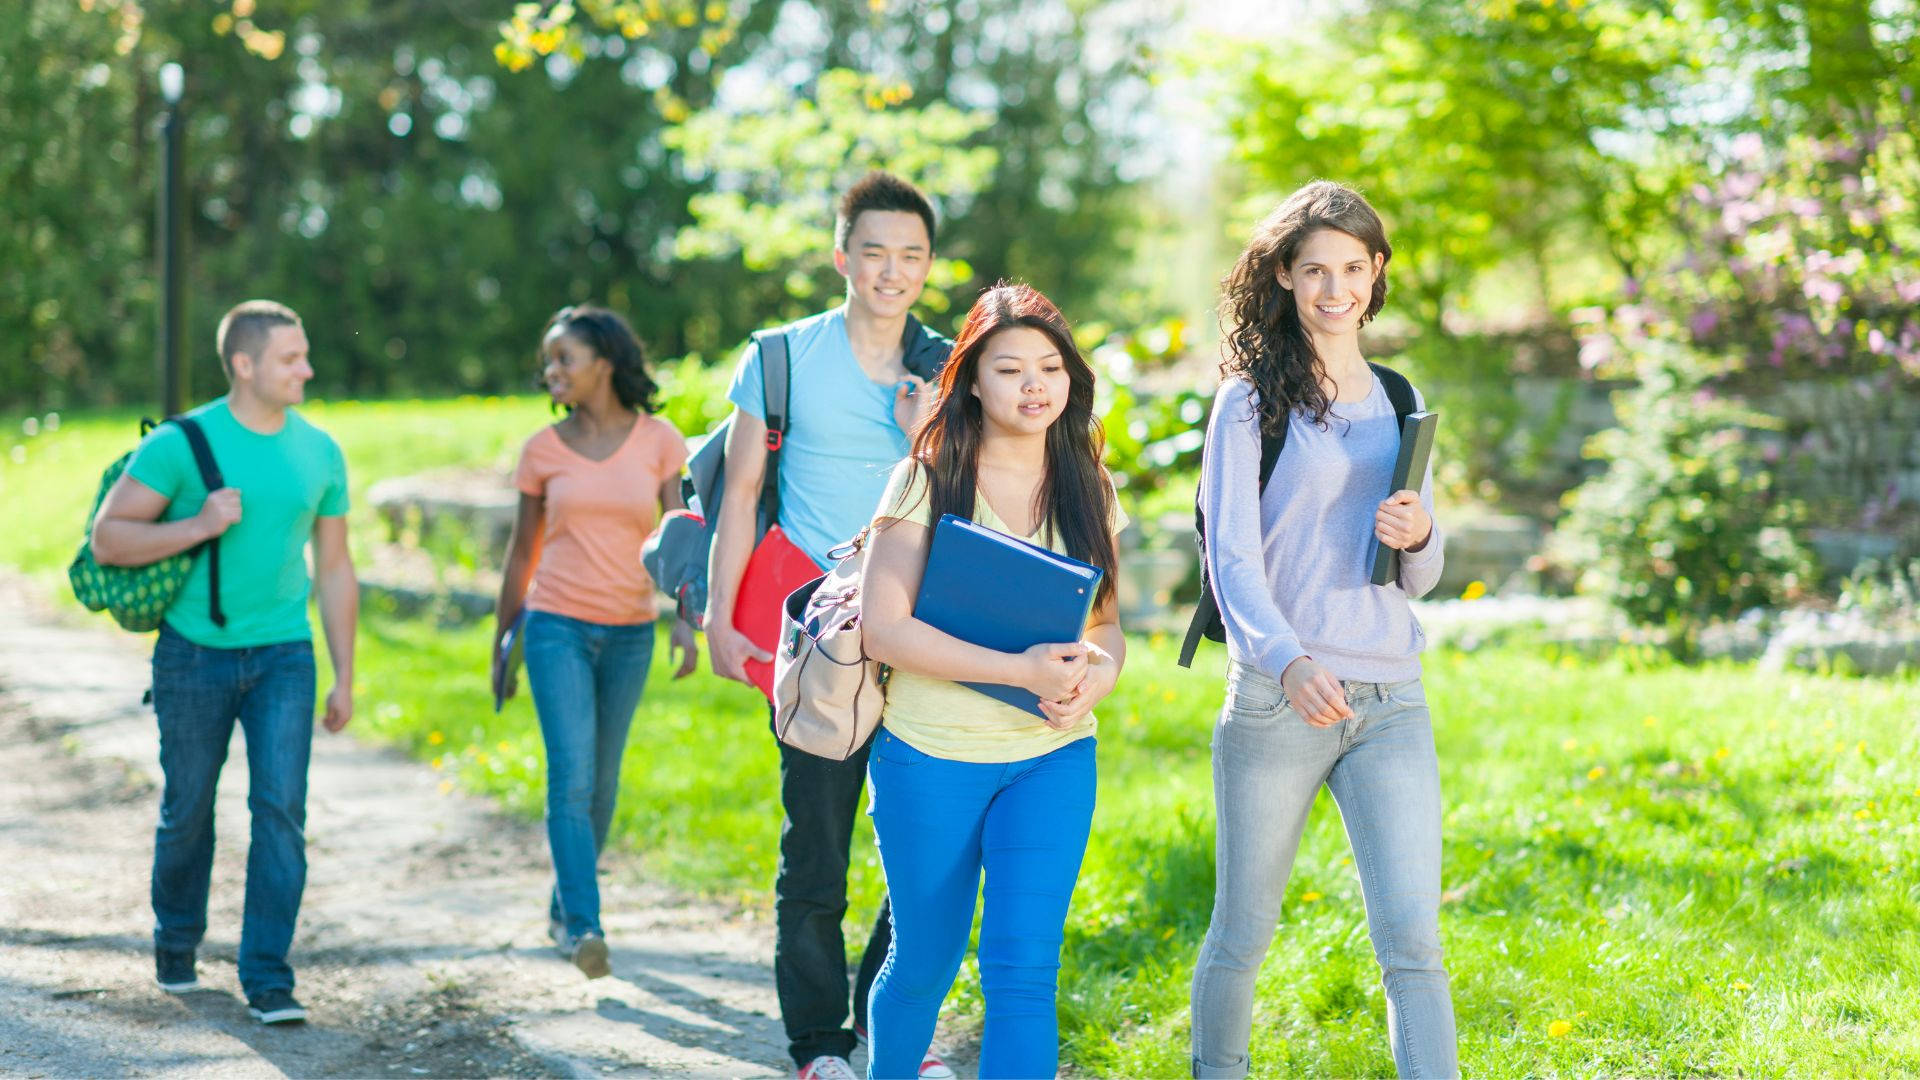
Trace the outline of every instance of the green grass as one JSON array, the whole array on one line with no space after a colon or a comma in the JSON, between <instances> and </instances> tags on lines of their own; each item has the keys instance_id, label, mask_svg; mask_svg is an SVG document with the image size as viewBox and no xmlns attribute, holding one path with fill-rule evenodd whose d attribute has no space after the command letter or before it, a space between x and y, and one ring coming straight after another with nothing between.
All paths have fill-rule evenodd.
<instances>
[{"instance_id":1,"label":"green grass","mask_svg":"<svg viewBox=\"0 0 1920 1080\"><path fill-rule=\"evenodd\" d=\"M1466 1073L1485 1075L1818 1075L1920 1072L1920 875L1911 856L1920 846L1920 682L1759 671L1751 666L1680 667L1640 652L1595 662L1516 649L1430 655L1427 668L1447 805L1443 924ZM1203 654L1198 674L1173 666L1171 642L1137 639L1121 690L1102 709L1100 808L1068 931L1061 1000L1066 1056L1078 1072L1107 1075L1185 1075L1188 981L1212 902L1212 815L1207 744L1221 694L1218 650ZM617 831L644 869L691 889L765 909L777 842L777 760L756 695L703 674L677 684L666 677L664 647L632 730ZM1383 1004L1346 841L1330 798L1312 813L1257 1001L1254 1052L1261 1072L1389 1076ZM372 608L362 623L357 729L436 764L452 785L488 794L532 818L542 801L542 744L525 694L495 716L485 689L486 628L443 629ZM347 446L357 490L383 475L448 463L505 462L545 409L528 400L330 407L312 413ZM39 525L0 535L0 563L56 573L70 553L98 469L129 439L91 419L30 440L27 466L0 465L0 495ZM859 942L882 881L864 821L856 838L850 942ZM950 1005L966 1024L979 1016L978 978L970 961Z\"/></svg>"},{"instance_id":2,"label":"green grass","mask_svg":"<svg viewBox=\"0 0 1920 1080\"><path fill-rule=\"evenodd\" d=\"M358 545L384 538L384 528L366 506L366 490L379 480L441 467L493 467L510 470L525 439L553 417L542 397L523 396L499 398L470 397L435 401L321 402L301 407L301 413L337 438L347 458L352 505L349 518L353 542ZM0 562L49 581L63 574L79 543L101 472L113 459L135 446L141 410L62 417L58 429L27 436L23 417L0 417L0 503L31 508L37 528L8 530L0 539Z\"/></svg>"}]
</instances>

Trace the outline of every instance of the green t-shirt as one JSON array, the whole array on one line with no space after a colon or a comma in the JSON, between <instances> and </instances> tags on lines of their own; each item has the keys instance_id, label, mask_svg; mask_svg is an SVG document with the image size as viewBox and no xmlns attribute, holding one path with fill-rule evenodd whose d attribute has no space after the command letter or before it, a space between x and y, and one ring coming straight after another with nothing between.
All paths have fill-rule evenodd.
<instances>
[{"instance_id":1,"label":"green t-shirt","mask_svg":"<svg viewBox=\"0 0 1920 1080\"><path fill-rule=\"evenodd\" d=\"M226 485L240 491L241 517L220 539L221 601L226 627L216 627L210 619L208 559L197 557L185 587L164 618L173 629L196 644L213 648L242 648L311 640L306 604L311 584L304 551L317 517L344 516L349 506L344 456L334 439L289 409L282 431L267 436L247 429L233 415L224 396L185 414L200 423ZM170 423L156 428L139 446L128 468L129 475L170 500L161 520L174 521L198 514L207 494L185 433Z\"/></svg>"}]
</instances>

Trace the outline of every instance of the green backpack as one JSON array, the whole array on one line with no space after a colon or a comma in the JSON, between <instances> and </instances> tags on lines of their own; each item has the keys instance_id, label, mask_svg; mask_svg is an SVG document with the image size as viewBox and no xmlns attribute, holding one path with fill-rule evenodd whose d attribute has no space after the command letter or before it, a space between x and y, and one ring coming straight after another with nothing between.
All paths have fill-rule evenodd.
<instances>
[{"instance_id":1,"label":"green backpack","mask_svg":"<svg viewBox=\"0 0 1920 1080\"><path fill-rule=\"evenodd\" d=\"M91 611L107 611L122 627L135 632L155 631L187 582L196 554L205 547L209 562L211 620L219 627L227 622L220 606L219 544L217 539L143 566L103 566L94 559L89 540L84 538L67 574L77 599ZM202 428L193 420L178 415L162 422L180 426L190 445L203 483L209 493L225 486ZM104 471L96 498L87 520L88 534L108 491L126 469L134 453L129 450ZM139 429L142 439L157 425L143 418Z\"/></svg>"}]
</instances>

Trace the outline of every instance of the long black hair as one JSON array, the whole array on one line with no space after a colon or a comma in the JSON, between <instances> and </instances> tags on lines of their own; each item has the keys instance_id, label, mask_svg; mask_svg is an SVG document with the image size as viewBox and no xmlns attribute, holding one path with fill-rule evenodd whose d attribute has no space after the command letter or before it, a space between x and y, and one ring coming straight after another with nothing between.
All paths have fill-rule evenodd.
<instances>
[{"instance_id":1,"label":"long black hair","mask_svg":"<svg viewBox=\"0 0 1920 1080\"><path fill-rule=\"evenodd\" d=\"M643 346L627 321L618 314L604 307L583 304L560 308L547 322L540 337L543 346L556 329L574 338L612 366L612 388L622 407L652 414L658 386L647 369Z\"/></svg>"},{"instance_id":2,"label":"long black hair","mask_svg":"<svg viewBox=\"0 0 1920 1080\"><path fill-rule=\"evenodd\" d=\"M1105 445L1104 427L1094 412L1095 378L1093 369L1079 351L1064 317L1045 296L1027 285L1001 283L983 292L969 313L938 383L936 406L915 429L911 454L928 475L931 518L934 522L947 512L972 519L977 491L978 456L984 424L980 400L972 392L981 359L993 334L1022 326L1045 334L1061 357L1069 378L1068 403L1046 432L1045 473L1032 507L1050 539L1062 539L1068 555L1105 571L1094 602L1101 605L1114 595L1117 557L1112 531L1114 492L1102 462Z\"/></svg>"},{"instance_id":3,"label":"long black hair","mask_svg":"<svg viewBox=\"0 0 1920 1080\"><path fill-rule=\"evenodd\" d=\"M1222 315L1224 356L1221 375L1249 379L1258 394L1257 412L1263 433L1279 436L1295 408L1305 411L1313 422L1323 427L1330 403L1319 381L1320 359L1299 315L1293 294L1278 283L1278 271L1290 269L1304 241L1319 229L1334 229L1354 237L1382 261L1360 324L1370 322L1383 307L1388 290L1386 267L1392 252L1380 216L1359 192L1338 183L1318 179L1298 189L1254 229L1252 237L1223 284Z\"/></svg>"}]
</instances>

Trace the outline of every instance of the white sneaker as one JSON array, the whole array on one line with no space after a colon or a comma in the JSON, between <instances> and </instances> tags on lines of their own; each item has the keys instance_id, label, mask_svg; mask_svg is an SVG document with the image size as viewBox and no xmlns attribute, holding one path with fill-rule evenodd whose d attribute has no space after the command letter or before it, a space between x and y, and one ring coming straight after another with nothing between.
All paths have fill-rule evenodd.
<instances>
[{"instance_id":1,"label":"white sneaker","mask_svg":"<svg viewBox=\"0 0 1920 1080\"><path fill-rule=\"evenodd\" d=\"M846 1058L832 1055L822 1055L815 1058L797 1072L798 1080L862 1080Z\"/></svg>"}]
</instances>

